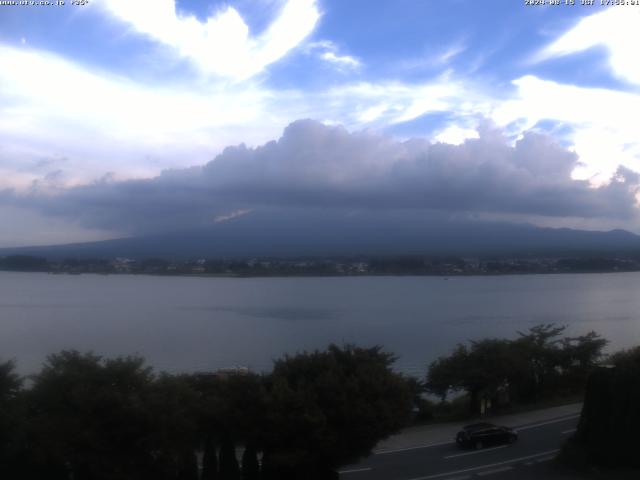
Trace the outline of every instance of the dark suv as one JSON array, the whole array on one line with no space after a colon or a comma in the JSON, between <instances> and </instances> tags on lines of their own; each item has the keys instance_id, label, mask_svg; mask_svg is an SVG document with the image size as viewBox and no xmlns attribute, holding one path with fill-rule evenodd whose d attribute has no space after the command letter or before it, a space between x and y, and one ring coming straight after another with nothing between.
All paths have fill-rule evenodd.
<instances>
[{"instance_id":1,"label":"dark suv","mask_svg":"<svg viewBox=\"0 0 640 480\"><path fill-rule=\"evenodd\" d=\"M478 423L465 426L456 436L456 443L460 446L466 448L473 448L480 449L486 446L512 443L517 440L518 436L517 432L510 428L502 426L498 426L488 423Z\"/></svg>"}]
</instances>

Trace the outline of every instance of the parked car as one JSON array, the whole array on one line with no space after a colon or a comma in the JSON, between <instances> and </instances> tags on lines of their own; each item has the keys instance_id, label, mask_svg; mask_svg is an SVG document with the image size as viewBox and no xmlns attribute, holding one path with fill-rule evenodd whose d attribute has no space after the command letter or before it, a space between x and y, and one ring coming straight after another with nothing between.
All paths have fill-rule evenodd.
<instances>
[{"instance_id":1,"label":"parked car","mask_svg":"<svg viewBox=\"0 0 640 480\"><path fill-rule=\"evenodd\" d=\"M489 423L476 423L464 427L456 436L456 443L463 448L474 448L478 449L493 445L509 444L515 442L518 437L517 431L507 427L499 426Z\"/></svg>"}]
</instances>

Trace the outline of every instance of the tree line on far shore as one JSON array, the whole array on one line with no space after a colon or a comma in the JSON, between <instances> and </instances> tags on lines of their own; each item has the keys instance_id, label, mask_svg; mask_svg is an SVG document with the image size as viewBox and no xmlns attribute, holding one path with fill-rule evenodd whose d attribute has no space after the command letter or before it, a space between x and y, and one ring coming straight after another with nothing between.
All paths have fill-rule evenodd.
<instances>
[{"instance_id":1,"label":"tree line on far shore","mask_svg":"<svg viewBox=\"0 0 640 480\"><path fill-rule=\"evenodd\" d=\"M433 418L433 412L446 412L449 403L464 403L467 416L516 404L534 403L556 396L582 393L589 373L597 368L607 342L594 332L579 337L562 337L565 328L550 324L536 326L512 340L488 339L458 345L449 355L432 362L424 380L407 377L391 370L396 357L379 346L368 348L330 345L326 350L301 353L276 360L270 373L193 374L175 375L154 372L141 357L103 358L93 354L67 350L50 356L37 374L25 379L16 374L13 361L0 363L0 474L3 478L72 480L270 480L338 478L335 469L364 457L382 439L401 429L416 417ZM453 391L459 396L451 402L446 400Z\"/></svg>"}]
</instances>

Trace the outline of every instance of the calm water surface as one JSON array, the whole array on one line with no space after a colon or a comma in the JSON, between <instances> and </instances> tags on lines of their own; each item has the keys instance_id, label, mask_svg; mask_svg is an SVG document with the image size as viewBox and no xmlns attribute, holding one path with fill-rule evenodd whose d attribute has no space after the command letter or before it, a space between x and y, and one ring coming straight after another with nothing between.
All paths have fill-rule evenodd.
<instances>
[{"instance_id":1,"label":"calm water surface","mask_svg":"<svg viewBox=\"0 0 640 480\"><path fill-rule=\"evenodd\" d=\"M399 356L396 369L422 377L429 361L447 352L458 342L492 336L511 337L537 323L552 322L568 325L568 334L582 334L594 329L611 341L610 350L640 344L640 273L455 277L447 279L436 277L276 278L218 278L81 275L77 276L0 272L0 359L16 358L21 373L35 372L47 354L70 348L111 356L136 353L145 356L154 367L172 372L206 370L239 365L258 370L269 370L273 359L285 353L324 347L331 342L368 346L381 344Z\"/></svg>"}]
</instances>

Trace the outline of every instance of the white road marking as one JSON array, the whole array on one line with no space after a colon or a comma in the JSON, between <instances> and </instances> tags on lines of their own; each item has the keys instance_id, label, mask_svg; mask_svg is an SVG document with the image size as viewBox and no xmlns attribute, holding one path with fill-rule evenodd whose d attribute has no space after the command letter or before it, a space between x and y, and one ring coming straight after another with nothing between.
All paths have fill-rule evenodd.
<instances>
[{"instance_id":1,"label":"white road marking","mask_svg":"<svg viewBox=\"0 0 640 480\"><path fill-rule=\"evenodd\" d=\"M389 450L385 450L374 452L374 455L378 455L387 454L411 450L428 448L438 446L446 445L450 445L454 443L452 440L448 442L444 442L429 444L421 445L410 447Z\"/></svg>"},{"instance_id":2,"label":"white road marking","mask_svg":"<svg viewBox=\"0 0 640 480\"><path fill-rule=\"evenodd\" d=\"M581 417L580 416L580 414L569 416L558 419L552 420L531 425L529 425L521 427L516 427L514 428L518 431L526 430L555 423L559 423L565 421L577 418Z\"/></svg>"},{"instance_id":3,"label":"white road marking","mask_svg":"<svg viewBox=\"0 0 640 480\"><path fill-rule=\"evenodd\" d=\"M372 469L371 467L365 467L367 468L354 469L338 471L339 474L345 474L361 472L373 470Z\"/></svg>"},{"instance_id":4,"label":"white road marking","mask_svg":"<svg viewBox=\"0 0 640 480\"><path fill-rule=\"evenodd\" d=\"M457 457L472 455L491 451L508 447L510 445L504 445L500 446L486 449L482 449L470 452L461 453L447 456L444 457L444 459L456 458Z\"/></svg>"},{"instance_id":5,"label":"white road marking","mask_svg":"<svg viewBox=\"0 0 640 480\"><path fill-rule=\"evenodd\" d=\"M464 473L482 469L496 467L534 458L553 454L557 453L560 449L554 449L556 450L547 451L532 455L521 457L516 458L504 461L491 464L483 465L455 471L446 472L438 474L419 477L416 477L408 480L428 480L453 475Z\"/></svg>"},{"instance_id":6,"label":"white road marking","mask_svg":"<svg viewBox=\"0 0 640 480\"><path fill-rule=\"evenodd\" d=\"M561 432L562 436L563 435L571 433L576 432L577 429L575 428L567 430Z\"/></svg>"},{"instance_id":7,"label":"white road marking","mask_svg":"<svg viewBox=\"0 0 640 480\"><path fill-rule=\"evenodd\" d=\"M477 473L478 476L484 476L511 470L514 468L511 466L505 466L507 467L503 467L489 470L480 472Z\"/></svg>"}]
</instances>

